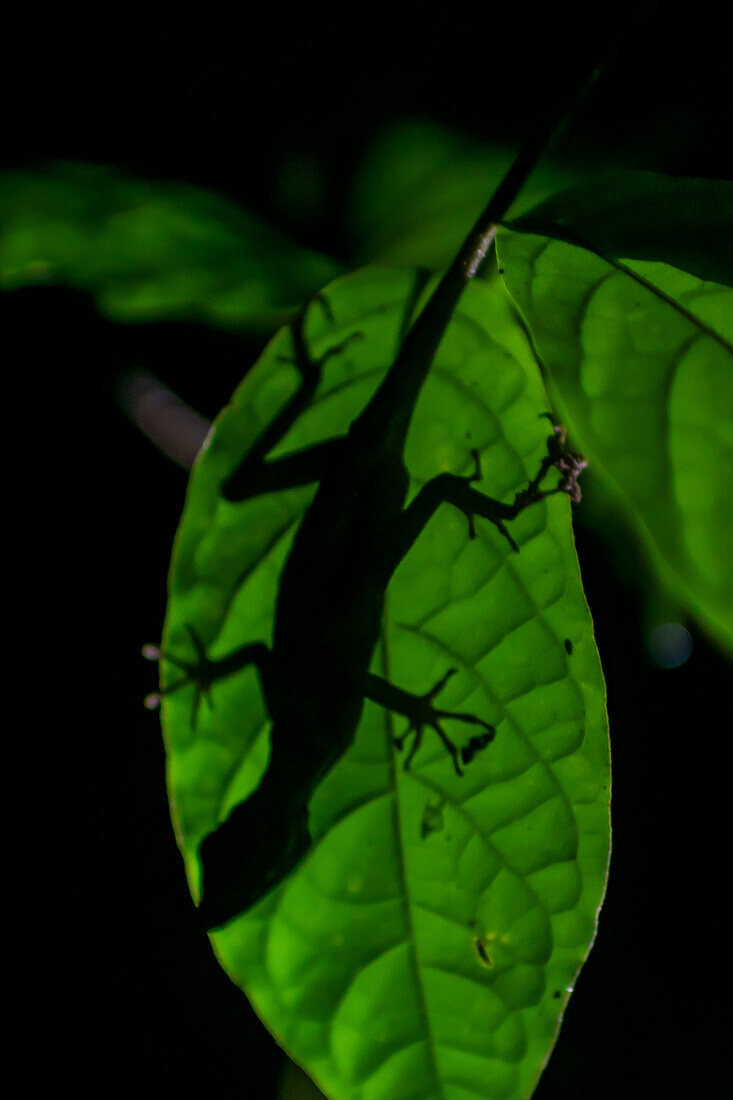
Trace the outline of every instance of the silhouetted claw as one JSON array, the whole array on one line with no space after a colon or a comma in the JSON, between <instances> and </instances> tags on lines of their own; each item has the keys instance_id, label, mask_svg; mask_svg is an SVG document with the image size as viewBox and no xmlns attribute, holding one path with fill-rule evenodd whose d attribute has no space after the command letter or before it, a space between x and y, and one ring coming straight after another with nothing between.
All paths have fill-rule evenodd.
<instances>
[{"instance_id":1,"label":"silhouetted claw","mask_svg":"<svg viewBox=\"0 0 733 1100\"><path fill-rule=\"evenodd\" d=\"M535 491L535 499L556 492L566 492L574 504L581 500L581 491L578 481L580 474L588 465L587 460L577 453L565 449L566 431L565 426L556 421L552 413L548 412L539 415L550 420L553 427L553 434L547 440L547 456L543 461L539 473L525 492ZM538 486L548 470L554 466L562 474L562 479L555 489L542 493L537 493Z\"/></svg>"},{"instance_id":2,"label":"silhouetted claw","mask_svg":"<svg viewBox=\"0 0 733 1100\"><path fill-rule=\"evenodd\" d=\"M468 744L461 749L461 760L464 765L471 763L476 753L483 750L495 737L495 731L492 727L481 735L477 735L471 738Z\"/></svg>"},{"instance_id":3,"label":"silhouetted claw","mask_svg":"<svg viewBox=\"0 0 733 1100\"><path fill-rule=\"evenodd\" d=\"M555 464L563 476L560 486L560 490L567 493L574 504L580 502L582 494L578 479L580 474L587 466L587 460L581 456L572 452L565 452Z\"/></svg>"}]
</instances>

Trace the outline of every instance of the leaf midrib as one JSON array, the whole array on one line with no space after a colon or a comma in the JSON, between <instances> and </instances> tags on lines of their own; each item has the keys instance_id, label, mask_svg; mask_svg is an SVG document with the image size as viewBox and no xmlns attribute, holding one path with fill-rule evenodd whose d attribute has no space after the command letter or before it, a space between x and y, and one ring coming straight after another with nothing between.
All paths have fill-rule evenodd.
<instances>
[{"instance_id":1,"label":"leaf midrib","mask_svg":"<svg viewBox=\"0 0 733 1100\"><path fill-rule=\"evenodd\" d=\"M399 880L402 884L402 896L408 939L410 961L420 1002L426 1038L426 1044L430 1052L430 1064L436 1089L436 1095L442 1100L446 1100L446 1095L438 1065L436 1043L428 1008L428 1001L418 954L416 930L408 881L404 842L405 831L403 827L396 754L394 750L394 728L393 713L385 708L383 712L390 772L389 776L392 793L392 816L397 839L395 851L398 863L397 871ZM386 631L383 627L379 642L385 678L390 679L390 654ZM385 596L383 619L385 625L389 620L389 600L388 592Z\"/></svg>"}]
</instances>

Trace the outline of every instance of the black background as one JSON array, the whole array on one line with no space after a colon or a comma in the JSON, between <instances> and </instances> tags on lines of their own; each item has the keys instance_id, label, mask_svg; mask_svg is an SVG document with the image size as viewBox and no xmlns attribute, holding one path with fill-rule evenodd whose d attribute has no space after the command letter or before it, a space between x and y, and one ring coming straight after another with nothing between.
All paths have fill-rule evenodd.
<instances>
[{"instance_id":1,"label":"black background","mask_svg":"<svg viewBox=\"0 0 733 1100\"><path fill-rule=\"evenodd\" d=\"M258 351L250 341L190 324L115 325L101 320L86 296L51 287L0 295L6 411L6 606L21 606L9 639L16 662L5 667L6 948L17 1039L38 1052L24 1062L29 1081L71 1083L81 1096L125 1087L132 1096L162 1085L186 1094L276 1096L283 1057L238 991L228 982L198 930L169 821L158 720L140 705L155 676L139 657L140 643L158 638L164 612L166 567L187 479L123 418L113 399L115 378L125 366L147 366L207 417L216 413ZM174 178L216 189L276 220L303 242L346 259L342 222L344 187L369 138L389 119L419 115L518 146L539 103L625 21L623 5L602 13L562 3L539 13L510 4L504 13L457 3L440 11L376 4L352 10L272 4L231 16L208 4L195 19L132 11L93 19L28 18L5 37L3 162L7 166L31 166L53 157L109 162L149 178ZM555 1053L535 1095L541 1100L582 1097L722 1097L730 1089L726 1060L730 974L725 879L729 863L725 753L732 723L723 705L731 668L694 628L693 657L678 671L656 669L647 656L642 602L643 566L625 546L603 542L584 527L580 508L577 519L581 563L607 679L614 759L614 857L597 943L578 982ZM724 100L729 97L725 32L703 3L681 25L662 15L638 31L563 140L565 155L592 163L654 167L676 172L729 176ZM322 167L326 202L308 214L283 211L276 184L293 157L312 159Z\"/></svg>"}]
</instances>

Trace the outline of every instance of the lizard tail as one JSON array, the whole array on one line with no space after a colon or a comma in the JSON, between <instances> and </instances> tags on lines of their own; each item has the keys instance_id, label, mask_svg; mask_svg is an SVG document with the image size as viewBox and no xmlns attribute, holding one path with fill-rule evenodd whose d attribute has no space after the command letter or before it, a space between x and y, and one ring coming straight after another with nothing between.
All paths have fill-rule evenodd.
<instances>
[{"instance_id":1,"label":"lizard tail","mask_svg":"<svg viewBox=\"0 0 733 1100\"><path fill-rule=\"evenodd\" d=\"M277 779L270 768L259 788L245 801L237 806L220 826L202 841L199 850L202 867L202 896L198 909L199 920L207 931L220 927L249 909L279 884L303 860L311 845L308 824L307 802L297 801L288 793L287 786Z\"/></svg>"}]
</instances>

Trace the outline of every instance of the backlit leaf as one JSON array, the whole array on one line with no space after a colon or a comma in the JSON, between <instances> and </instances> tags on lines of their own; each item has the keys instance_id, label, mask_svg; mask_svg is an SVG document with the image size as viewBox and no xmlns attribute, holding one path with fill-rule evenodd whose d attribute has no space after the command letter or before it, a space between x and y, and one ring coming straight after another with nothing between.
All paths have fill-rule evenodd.
<instances>
[{"instance_id":1,"label":"backlit leaf","mask_svg":"<svg viewBox=\"0 0 733 1100\"><path fill-rule=\"evenodd\" d=\"M513 230L567 240L617 258L660 261L696 275L702 279L733 286L733 181L669 176L644 171L614 171L596 175L555 195L507 223Z\"/></svg>"},{"instance_id":2,"label":"backlit leaf","mask_svg":"<svg viewBox=\"0 0 733 1100\"><path fill-rule=\"evenodd\" d=\"M733 647L733 307L733 290L655 260L605 258L562 240L501 230L498 248L505 283L527 322L538 355L550 373L557 404L576 441L628 510L653 557L661 578L675 599L685 603L721 642Z\"/></svg>"},{"instance_id":3,"label":"backlit leaf","mask_svg":"<svg viewBox=\"0 0 733 1100\"><path fill-rule=\"evenodd\" d=\"M573 984L592 941L605 883L609 844L609 753L602 677L573 547L569 500L561 494L525 511L511 527L522 551L516 555L493 527L477 521L477 538L470 541L465 516L443 505L405 558L389 587L382 639L372 666L402 687L422 694L452 666L459 670L441 695L441 706L472 712L497 726L496 739L458 777L438 737L426 740L407 773L392 740L403 722L368 702L354 743L318 788L311 803L312 850L300 868L258 905L211 937L218 957L281 1044L332 1100L518 1100L531 1094L554 1039ZM166 645L180 656L191 647L184 623L192 623L217 657L252 639L270 640L279 573L312 487L230 504L218 489L297 385L288 329L277 334L217 421L193 472L170 577ZM483 491L506 500L527 481L545 452L548 401L533 356L498 283L469 286L446 336L419 401L406 450L414 489L440 471L470 472L474 447L482 453ZM169 697L164 712L170 800L193 894L199 895L198 845L258 783L267 762L269 725L254 669L214 686L214 709L202 707L195 732L191 722L192 688ZM282 454L342 432L370 397L395 353L412 279L409 273L366 268L327 287L331 318L316 300L309 309L305 331L314 357L358 331L364 335L327 360L317 397L276 450ZM465 726L447 723L460 744L469 740Z\"/></svg>"}]
</instances>

